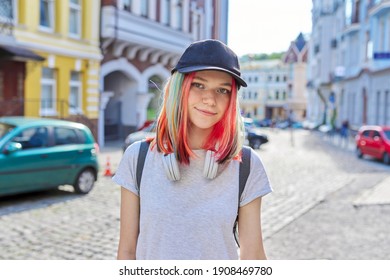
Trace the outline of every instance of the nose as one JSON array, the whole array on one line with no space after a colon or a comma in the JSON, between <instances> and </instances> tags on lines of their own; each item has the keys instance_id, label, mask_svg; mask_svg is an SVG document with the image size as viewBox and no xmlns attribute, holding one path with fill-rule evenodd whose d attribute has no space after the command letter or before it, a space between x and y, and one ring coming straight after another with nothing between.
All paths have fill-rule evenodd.
<instances>
[{"instance_id":1,"label":"nose","mask_svg":"<svg viewBox=\"0 0 390 280\"><path fill-rule=\"evenodd\" d=\"M216 105L216 101L215 94L212 90L205 90L203 93L202 98L202 102L210 106L214 106Z\"/></svg>"}]
</instances>

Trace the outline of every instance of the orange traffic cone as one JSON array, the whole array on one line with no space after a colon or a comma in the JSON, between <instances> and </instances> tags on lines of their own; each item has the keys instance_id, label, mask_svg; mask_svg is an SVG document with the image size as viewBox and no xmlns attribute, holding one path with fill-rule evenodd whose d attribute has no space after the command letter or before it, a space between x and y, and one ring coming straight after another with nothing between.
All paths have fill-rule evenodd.
<instances>
[{"instance_id":1,"label":"orange traffic cone","mask_svg":"<svg viewBox=\"0 0 390 280\"><path fill-rule=\"evenodd\" d=\"M114 176L113 175L111 171L110 164L110 159L111 158L107 157L106 166L104 173L104 176L110 177Z\"/></svg>"}]
</instances>

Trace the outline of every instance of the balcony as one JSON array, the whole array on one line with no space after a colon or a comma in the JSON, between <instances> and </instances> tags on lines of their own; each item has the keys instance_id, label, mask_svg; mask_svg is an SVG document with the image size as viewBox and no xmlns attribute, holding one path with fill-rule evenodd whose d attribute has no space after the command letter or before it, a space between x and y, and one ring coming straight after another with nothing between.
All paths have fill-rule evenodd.
<instances>
[{"instance_id":1,"label":"balcony","mask_svg":"<svg viewBox=\"0 0 390 280\"><path fill-rule=\"evenodd\" d=\"M183 32L150 19L132 14L126 11L121 10L117 10L112 6L104 6L102 10L101 35L103 50L112 49L112 54L116 57L126 57L133 60L136 56L141 61L146 61L148 58L153 64L159 61L165 65L172 64L178 59L183 51L192 41L191 34Z\"/></svg>"},{"instance_id":2,"label":"balcony","mask_svg":"<svg viewBox=\"0 0 390 280\"><path fill-rule=\"evenodd\" d=\"M377 17L381 16L386 13L388 13L390 10L390 1L386 0L384 1L378 1L379 3L373 6L369 11L369 16L373 17Z\"/></svg>"}]
</instances>

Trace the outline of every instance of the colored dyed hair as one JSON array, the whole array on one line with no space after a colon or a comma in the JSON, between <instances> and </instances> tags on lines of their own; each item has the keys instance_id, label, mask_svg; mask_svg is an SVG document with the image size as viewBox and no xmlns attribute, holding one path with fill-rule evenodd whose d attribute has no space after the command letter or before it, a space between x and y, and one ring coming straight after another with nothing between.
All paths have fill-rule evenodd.
<instances>
[{"instance_id":1,"label":"colored dyed hair","mask_svg":"<svg viewBox=\"0 0 390 280\"><path fill-rule=\"evenodd\" d=\"M157 123L155 143L159 152L166 154L174 153L177 159L180 163L189 164L190 158L195 156L188 144L187 140L189 123L188 116L188 98L191 85L195 75L195 72L184 74L178 72L174 72L168 81L164 89L164 99ZM216 123L210 135L203 145L202 149L214 151L216 159L218 163L224 163L234 159L240 159L240 154L244 139L244 129L238 101L238 94L237 83L232 76L232 90L229 104L224 115L220 121Z\"/></svg>"}]
</instances>

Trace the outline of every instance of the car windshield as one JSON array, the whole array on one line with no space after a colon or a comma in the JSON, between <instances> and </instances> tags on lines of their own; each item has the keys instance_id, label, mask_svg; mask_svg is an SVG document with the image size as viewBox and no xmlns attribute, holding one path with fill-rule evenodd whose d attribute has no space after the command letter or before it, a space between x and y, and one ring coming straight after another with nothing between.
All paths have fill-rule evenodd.
<instances>
[{"instance_id":1,"label":"car windshield","mask_svg":"<svg viewBox=\"0 0 390 280\"><path fill-rule=\"evenodd\" d=\"M8 124L2 123L0 123L0 139L2 138L9 132L13 129L16 127Z\"/></svg>"}]
</instances>

